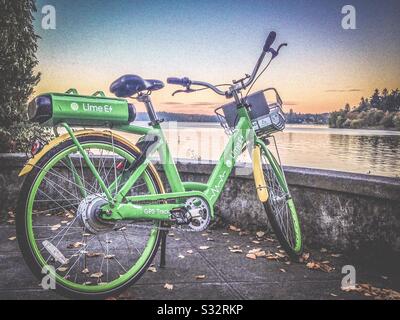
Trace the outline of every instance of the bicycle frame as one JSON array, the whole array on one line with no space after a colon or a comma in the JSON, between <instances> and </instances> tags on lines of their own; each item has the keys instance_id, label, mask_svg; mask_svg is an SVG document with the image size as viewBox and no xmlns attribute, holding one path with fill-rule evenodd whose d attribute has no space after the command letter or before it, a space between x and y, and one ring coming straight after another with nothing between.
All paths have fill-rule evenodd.
<instances>
[{"instance_id":1,"label":"bicycle frame","mask_svg":"<svg viewBox=\"0 0 400 320\"><path fill-rule=\"evenodd\" d=\"M66 129L81 155L87 163L90 170L98 182L109 203L103 206L103 211L108 213L102 215L102 219L111 220L146 219L151 220L171 220L171 210L184 207L185 203L181 198L200 197L207 201L211 214L211 218L214 218L214 206L221 193L234 166L244 147L251 141L265 149L265 144L257 138L253 130L246 106L239 105L238 110L238 121L234 131L227 144L207 183L189 182L183 182L174 162L162 129L159 123L153 123L150 128L133 125L123 125L114 127L114 130L156 138L150 153L135 161L135 167L119 189L117 181L122 179L120 175L108 188L105 184L83 148L75 137L73 132L66 122L62 124ZM150 162L149 155L153 154L156 150L159 154L164 172L171 189L170 193L131 196L127 196L128 192L145 171ZM165 203L147 204L137 204L143 201L157 201ZM175 200L168 204L166 200ZM82 185L77 180L77 186ZM111 194L115 191L115 196Z\"/></svg>"}]
</instances>

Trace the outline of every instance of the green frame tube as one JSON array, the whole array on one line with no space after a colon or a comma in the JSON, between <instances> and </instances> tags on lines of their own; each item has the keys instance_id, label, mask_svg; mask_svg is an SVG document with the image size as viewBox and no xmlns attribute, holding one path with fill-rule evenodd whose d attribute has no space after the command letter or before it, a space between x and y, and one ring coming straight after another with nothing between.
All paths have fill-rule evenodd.
<instances>
[{"instance_id":1,"label":"green frame tube","mask_svg":"<svg viewBox=\"0 0 400 320\"><path fill-rule=\"evenodd\" d=\"M159 123L147 128L135 125L126 125L114 126L114 130L146 136L158 137L152 149L151 154L146 155L144 160L129 177L113 197L106 186L84 150L74 135L72 130L66 123L62 124L70 135L73 142L77 147L110 203L104 206L103 210L109 213L102 218L116 220L129 219L170 220L171 216L165 213L175 208L182 207L181 199L196 196L205 199L210 208L212 218L214 218L214 206L220 195L233 168L245 145L251 140L256 143L262 143L255 136L247 110L244 106L238 106L238 123L210 177L207 183L182 182L181 178L171 154L165 136ZM148 156L157 151L159 154L162 166L171 189L170 193L139 196L126 196L131 188L144 172L150 163ZM167 200L175 200L175 203L163 203L148 205L139 205L134 202L144 201Z\"/></svg>"}]
</instances>

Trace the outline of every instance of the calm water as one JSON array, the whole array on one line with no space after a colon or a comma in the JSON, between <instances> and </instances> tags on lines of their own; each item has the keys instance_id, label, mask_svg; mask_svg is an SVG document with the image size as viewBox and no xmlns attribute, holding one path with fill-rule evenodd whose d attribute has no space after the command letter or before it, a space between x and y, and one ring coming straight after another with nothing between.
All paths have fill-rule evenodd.
<instances>
[{"instance_id":1,"label":"calm water","mask_svg":"<svg viewBox=\"0 0 400 320\"><path fill-rule=\"evenodd\" d=\"M303 125L287 125L286 129L282 132L275 134L282 162L286 165L326 169L395 177L400 177L400 132L389 131L332 129L323 126ZM208 160L218 160L228 138L219 124L201 123L171 123L164 125L172 154L177 158L182 158ZM246 152L238 161L249 162L250 158Z\"/></svg>"}]
</instances>

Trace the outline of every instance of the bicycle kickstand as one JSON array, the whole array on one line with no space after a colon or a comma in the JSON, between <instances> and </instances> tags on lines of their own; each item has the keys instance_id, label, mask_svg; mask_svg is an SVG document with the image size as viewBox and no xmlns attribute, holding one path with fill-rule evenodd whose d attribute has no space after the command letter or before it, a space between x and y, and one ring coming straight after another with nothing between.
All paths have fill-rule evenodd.
<instances>
[{"instance_id":1,"label":"bicycle kickstand","mask_svg":"<svg viewBox=\"0 0 400 320\"><path fill-rule=\"evenodd\" d=\"M162 231L161 238L161 245L160 260L159 267L161 268L165 268L166 264L166 249L167 235L168 231Z\"/></svg>"}]
</instances>

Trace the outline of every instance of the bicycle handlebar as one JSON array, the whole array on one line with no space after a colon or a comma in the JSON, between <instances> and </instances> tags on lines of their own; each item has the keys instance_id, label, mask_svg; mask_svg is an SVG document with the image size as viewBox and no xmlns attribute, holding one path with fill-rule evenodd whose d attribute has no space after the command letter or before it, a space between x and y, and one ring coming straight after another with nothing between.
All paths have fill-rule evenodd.
<instances>
[{"instance_id":1,"label":"bicycle handlebar","mask_svg":"<svg viewBox=\"0 0 400 320\"><path fill-rule=\"evenodd\" d=\"M175 77L171 77L167 78L167 83L171 84L180 85L188 89L192 85L197 85L206 87L212 90L218 94L226 96L231 96L233 91L237 91L243 89L247 87L253 82L260 67L264 59L267 52L271 52L272 56L271 60L275 58L278 54L281 47L286 46L286 42L280 45L276 51L271 46L276 38L276 32L271 31L268 36L263 47L263 51L258 59L251 75L248 77L246 82L244 82L245 78L239 81L234 82L234 84L229 91L225 92L220 90L215 86L209 83L201 81L192 81L187 77L179 78Z\"/></svg>"},{"instance_id":2,"label":"bicycle handlebar","mask_svg":"<svg viewBox=\"0 0 400 320\"><path fill-rule=\"evenodd\" d=\"M272 31L271 31L268 36L265 43L263 48L263 52L268 52L268 51L275 40L276 38L276 32Z\"/></svg>"},{"instance_id":3,"label":"bicycle handlebar","mask_svg":"<svg viewBox=\"0 0 400 320\"><path fill-rule=\"evenodd\" d=\"M180 85L186 87L190 85L191 83L190 79L187 77L180 78L174 77L171 77L167 78L167 83L171 84Z\"/></svg>"}]
</instances>

